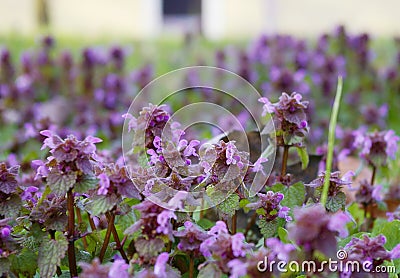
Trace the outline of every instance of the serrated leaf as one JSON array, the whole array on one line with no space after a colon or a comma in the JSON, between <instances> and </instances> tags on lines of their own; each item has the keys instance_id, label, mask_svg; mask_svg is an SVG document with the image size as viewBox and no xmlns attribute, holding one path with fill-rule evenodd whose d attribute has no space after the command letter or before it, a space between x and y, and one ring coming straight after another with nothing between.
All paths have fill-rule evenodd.
<instances>
[{"instance_id":1,"label":"serrated leaf","mask_svg":"<svg viewBox=\"0 0 400 278\"><path fill-rule=\"evenodd\" d=\"M308 167L309 161L309 156L306 147L296 147L297 153L300 158L302 165L302 169L304 170Z\"/></svg>"},{"instance_id":2,"label":"serrated leaf","mask_svg":"<svg viewBox=\"0 0 400 278\"><path fill-rule=\"evenodd\" d=\"M236 193L232 193L221 203L217 206L220 211L232 217L235 213L236 210L239 209L239 197Z\"/></svg>"},{"instance_id":3,"label":"serrated leaf","mask_svg":"<svg viewBox=\"0 0 400 278\"><path fill-rule=\"evenodd\" d=\"M40 274L42 278L50 278L54 276L56 272L57 266L59 266L62 258L64 258L66 252L68 248L68 243L65 237L61 237L57 240L49 239L45 239L42 243L39 249L38 258L38 265L40 270Z\"/></svg>"},{"instance_id":4,"label":"serrated leaf","mask_svg":"<svg viewBox=\"0 0 400 278\"><path fill-rule=\"evenodd\" d=\"M373 232L373 236L377 236L379 234L383 234L386 238L385 248L389 250L391 250L399 243L400 233L400 221L398 220L393 220L395 221L387 222L385 223L380 226L382 228L378 228Z\"/></svg>"},{"instance_id":5,"label":"serrated leaf","mask_svg":"<svg viewBox=\"0 0 400 278\"><path fill-rule=\"evenodd\" d=\"M222 276L222 272L218 267L217 265L213 263L210 263L206 265L207 266L201 268L199 272L197 277L200 278L208 278L210 277L219 278Z\"/></svg>"},{"instance_id":6,"label":"serrated leaf","mask_svg":"<svg viewBox=\"0 0 400 278\"><path fill-rule=\"evenodd\" d=\"M147 240L143 238L139 238L135 243L135 247L139 255L140 256L145 258L145 260L148 260L157 256L161 252L164 247L165 246L164 241L159 238L155 238L150 240Z\"/></svg>"},{"instance_id":7,"label":"serrated leaf","mask_svg":"<svg viewBox=\"0 0 400 278\"><path fill-rule=\"evenodd\" d=\"M1 200L0 203L0 214L4 216L6 218L11 217L9 218L14 218L18 215L22 205L22 202L18 194L12 194L5 199L6 200Z\"/></svg>"},{"instance_id":8,"label":"serrated leaf","mask_svg":"<svg viewBox=\"0 0 400 278\"><path fill-rule=\"evenodd\" d=\"M259 220L257 224L259 226L261 234L266 238L268 238L273 237L277 235L278 229L279 227L283 226L284 222L284 220L280 218L275 218L275 219L271 221L267 221L264 219Z\"/></svg>"},{"instance_id":9,"label":"serrated leaf","mask_svg":"<svg viewBox=\"0 0 400 278\"><path fill-rule=\"evenodd\" d=\"M93 215L98 216L105 213L109 211L117 204L119 200L117 196L113 194L111 195L95 195L92 199L91 201L86 204L86 209Z\"/></svg>"},{"instance_id":10,"label":"serrated leaf","mask_svg":"<svg viewBox=\"0 0 400 278\"><path fill-rule=\"evenodd\" d=\"M10 268L11 264L11 263L8 258L0 258L0 274L4 274L8 272Z\"/></svg>"},{"instance_id":11,"label":"serrated leaf","mask_svg":"<svg viewBox=\"0 0 400 278\"><path fill-rule=\"evenodd\" d=\"M91 189L92 189L98 184L98 180L95 176L91 175L85 175L79 179L76 183L74 187L74 191L80 193L86 193Z\"/></svg>"},{"instance_id":12,"label":"serrated leaf","mask_svg":"<svg viewBox=\"0 0 400 278\"><path fill-rule=\"evenodd\" d=\"M346 205L346 195L342 192L340 192L334 196L329 196L327 199L326 208L327 210L332 212L336 212L342 208Z\"/></svg>"},{"instance_id":13,"label":"serrated leaf","mask_svg":"<svg viewBox=\"0 0 400 278\"><path fill-rule=\"evenodd\" d=\"M76 182L77 176L75 172L64 173L62 174L55 171L54 171L49 174L47 178L47 183L54 194L61 196L65 195L70 188L74 187L74 186Z\"/></svg>"},{"instance_id":14,"label":"serrated leaf","mask_svg":"<svg viewBox=\"0 0 400 278\"><path fill-rule=\"evenodd\" d=\"M275 192L280 192L284 195L284 199L281 201L281 205L286 206L292 209L296 206L301 206L303 203L305 199L305 187L303 183L299 182L289 186L286 186L282 184L277 184L272 187L271 190Z\"/></svg>"},{"instance_id":15,"label":"serrated leaf","mask_svg":"<svg viewBox=\"0 0 400 278\"><path fill-rule=\"evenodd\" d=\"M37 267L37 263L38 255L36 254L32 251L26 248L24 248L19 254L12 259L11 265L11 269L14 273L18 273L25 276L26 277L31 277L35 275Z\"/></svg>"}]
</instances>

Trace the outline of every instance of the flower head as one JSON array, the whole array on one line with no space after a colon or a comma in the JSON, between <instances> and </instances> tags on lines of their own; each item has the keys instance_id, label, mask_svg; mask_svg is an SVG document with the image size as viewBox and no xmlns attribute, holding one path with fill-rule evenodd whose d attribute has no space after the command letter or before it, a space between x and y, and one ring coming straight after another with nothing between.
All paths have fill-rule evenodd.
<instances>
[{"instance_id":1,"label":"flower head","mask_svg":"<svg viewBox=\"0 0 400 278\"><path fill-rule=\"evenodd\" d=\"M337 234L344 235L346 234L346 224L350 219L344 216L331 217L331 215L326 212L325 208L318 204L302 208L298 208L294 210L294 217L296 221L288 224L289 238L299 245L304 247L306 251L318 250L328 256L334 256L337 244L336 237ZM338 212L339 215L344 213Z\"/></svg>"},{"instance_id":2,"label":"flower head","mask_svg":"<svg viewBox=\"0 0 400 278\"><path fill-rule=\"evenodd\" d=\"M305 111L308 106L308 101L302 101L302 95L294 92L290 95L283 92L277 103L272 103L266 98L260 98L259 101L264 103L263 110L263 116L267 113L273 113L273 118L275 126L278 132L282 136L283 142L278 142L282 145L283 144L289 145L294 144L299 144L304 136L308 133L308 128L307 119Z\"/></svg>"},{"instance_id":3,"label":"flower head","mask_svg":"<svg viewBox=\"0 0 400 278\"><path fill-rule=\"evenodd\" d=\"M400 138L396 136L393 130L389 130L387 131L375 132L366 134L359 132L355 138L354 145L361 150L360 156L376 167L382 165L386 165L388 158L395 159L396 154L397 150L397 143Z\"/></svg>"}]
</instances>

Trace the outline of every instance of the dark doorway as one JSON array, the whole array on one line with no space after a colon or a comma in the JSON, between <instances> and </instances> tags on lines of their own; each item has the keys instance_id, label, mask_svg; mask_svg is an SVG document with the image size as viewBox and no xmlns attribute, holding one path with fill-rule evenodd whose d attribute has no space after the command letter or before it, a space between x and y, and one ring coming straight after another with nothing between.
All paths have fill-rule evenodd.
<instances>
[{"instance_id":1,"label":"dark doorway","mask_svg":"<svg viewBox=\"0 0 400 278\"><path fill-rule=\"evenodd\" d=\"M201 0L162 0L162 10L163 16L164 32L171 33L184 33L197 34L201 33Z\"/></svg>"}]
</instances>

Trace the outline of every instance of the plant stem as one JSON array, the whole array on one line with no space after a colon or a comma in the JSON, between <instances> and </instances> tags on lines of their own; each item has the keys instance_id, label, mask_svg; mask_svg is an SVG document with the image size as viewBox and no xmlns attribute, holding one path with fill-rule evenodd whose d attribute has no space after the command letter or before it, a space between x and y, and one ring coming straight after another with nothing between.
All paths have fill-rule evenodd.
<instances>
[{"instance_id":1,"label":"plant stem","mask_svg":"<svg viewBox=\"0 0 400 278\"><path fill-rule=\"evenodd\" d=\"M112 231L112 225L109 223L113 223L115 218L115 215L112 213L108 224L106 233L104 241L99 255L99 259L101 263L102 263L109 243Z\"/></svg>"},{"instance_id":2,"label":"plant stem","mask_svg":"<svg viewBox=\"0 0 400 278\"><path fill-rule=\"evenodd\" d=\"M376 170L377 170L376 166L372 165L372 174L370 184L373 185L374 185L375 178L376 174Z\"/></svg>"},{"instance_id":3,"label":"plant stem","mask_svg":"<svg viewBox=\"0 0 400 278\"><path fill-rule=\"evenodd\" d=\"M95 224L90 214L88 212L88 217L89 223L93 232L94 230L95 232L96 228Z\"/></svg>"},{"instance_id":4,"label":"plant stem","mask_svg":"<svg viewBox=\"0 0 400 278\"><path fill-rule=\"evenodd\" d=\"M78 276L77 269L75 253L74 241L75 241L74 235L75 229L75 225L74 204L74 198L72 188L67 192L67 199L68 221L68 254L69 268L71 277L76 277Z\"/></svg>"},{"instance_id":5,"label":"plant stem","mask_svg":"<svg viewBox=\"0 0 400 278\"><path fill-rule=\"evenodd\" d=\"M78 224L81 224L83 222L80 209L77 206L76 208L76 213L78 221ZM86 251L88 247L87 241L85 237L82 237L83 247L84 245L84 250Z\"/></svg>"},{"instance_id":6,"label":"plant stem","mask_svg":"<svg viewBox=\"0 0 400 278\"><path fill-rule=\"evenodd\" d=\"M123 245L122 245L118 235L118 233L114 224L113 218L114 220L116 216L112 217L113 213L111 212L112 213L108 213L109 226L110 225L111 225L113 237L116 243L116 251L117 249L120 253L123 259L128 263L129 261L126 254L123 249Z\"/></svg>"},{"instance_id":7,"label":"plant stem","mask_svg":"<svg viewBox=\"0 0 400 278\"><path fill-rule=\"evenodd\" d=\"M189 272L189 278L193 278L194 276L194 261L193 254L191 254L190 257Z\"/></svg>"},{"instance_id":8,"label":"plant stem","mask_svg":"<svg viewBox=\"0 0 400 278\"><path fill-rule=\"evenodd\" d=\"M330 183L330 179L332 166L334 146L335 140L335 132L336 128L337 120L340 104L342 93L342 78L340 75L338 78L338 82L336 94L329 125L328 146L325 175L324 180L323 190L321 198L321 203L325 208Z\"/></svg>"},{"instance_id":9,"label":"plant stem","mask_svg":"<svg viewBox=\"0 0 400 278\"><path fill-rule=\"evenodd\" d=\"M288 145L284 145L283 156L282 160L281 173L281 177L284 177L286 175L287 163L288 159L289 149L290 146Z\"/></svg>"},{"instance_id":10,"label":"plant stem","mask_svg":"<svg viewBox=\"0 0 400 278\"><path fill-rule=\"evenodd\" d=\"M251 228L255 223L257 218L257 213L254 213L251 218L246 227L244 234L245 237L247 237L247 235Z\"/></svg>"},{"instance_id":11,"label":"plant stem","mask_svg":"<svg viewBox=\"0 0 400 278\"><path fill-rule=\"evenodd\" d=\"M232 217L232 234L236 234L237 228L237 211L235 211L234 215Z\"/></svg>"}]
</instances>

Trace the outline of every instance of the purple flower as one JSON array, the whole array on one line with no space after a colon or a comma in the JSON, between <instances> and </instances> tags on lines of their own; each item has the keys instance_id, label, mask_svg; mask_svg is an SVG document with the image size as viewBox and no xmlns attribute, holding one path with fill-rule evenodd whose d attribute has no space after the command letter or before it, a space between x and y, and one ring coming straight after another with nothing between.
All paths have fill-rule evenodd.
<instances>
[{"instance_id":1,"label":"purple flower","mask_svg":"<svg viewBox=\"0 0 400 278\"><path fill-rule=\"evenodd\" d=\"M400 245L395 246L391 252L387 251L385 247L386 240L385 236L381 235L372 238L364 234L362 238L352 238L351 240L344 248L347 252L348 256L347 256L346 260L351 261L357 261L361 263L367 261L371 262L371 270L375 270L377 266L382 265L385 261L389 261L393 259L399 258L399 253Z\"/></svg>"},{"instance_id":2,"label":"purple flower","mask_svg":"<svg viewBox=\"0 0 400 278\"><path fill-rule=\"evenodd\" d=\"M390 222L396 220L400 220L400 209L399 207L393 212L387 212L386 215L388 217L388 221Z\"/></svg>"},{"instance_id":3,"label":"purple flower","mask_svg":"<svg viewBox=\"0 0 400 278\"><path fill-rule=\"evenodd\" d=\"M168 210L164 210L164 211L160 213L157 217L157 222L159 226L158 226L156 230L158 233L162 233L166 235L171 235L172 231L172 225L170 222L171 219L177 219L177 216L172 211Z\"/></svg>"},{"instance_id":4,"label":"purple flower","mask_svg":"<svg viewBox=\"0 0 400 278\"><path fill-rule=\"evenodd\" d=\"M349 218L344 216L339 216L331 217L321 205L318 204L302 208L296 208L294 211L295 222L288 223L288 227L289 238L294 241L298 245L304 247L306 251L312 252L314 250L318 250L328 256L334 256L336 251L336 244L337 246L336 235L338 234L345 235L345 228ZM342 211L337 214L342 214Z\"/></svg>"},{"instance_id":5,"label":"purple flower","mask_svg":"<svg viewBox=\"0 0 400 278\"><path fill-rule=\"evenodd\" d=\"M130 265L126 264L125 260L121 259L118 259L114 261L110 268L109 273L109 278L128 278L130 277L127 270L128 270L129 266Z\"/></svg>"},{"instance_id":6,"label":"purple flower","mask_svg":"<svg viewBox=\"0 0 400 278\"><path fill-rule=\"evenodd\" d=\"M286 244L282 243L279 239L275 238L268 238L266 241L266 245L272 252L271 256L272 255L280 260L287 262L289 261L290 253L297 249L294 245L290 244Z\"/></svg>"},{"instance_id":7,"label":"purple flower","mask_svg":"<svg viewBox=\"0 0 400 278\"><path fill-rule=\"evenodd\" d=\"M241 261L243 260L238 259L234 259L228 262L228 266L230 269L230 274L229 278L239 278L244 276L248 273L247 272L248 263Z\"/></svg>"},{"instance_id":8,"label":"purple flower","mask_svg":"<svg viewBox=\"0 0 400 278\"><path fill-rule=\"evenodd\" d=\"M393 130L386 131L376 132L364 134L360 132L357 134L354 142L354 146L361 149L360 156L376 167L382 165L386 165L388 158L395 159L396 154L397 150L397 143L400 138L396 136Z\"/></svg>"},{"instance_id":9,"label":"purple flower","mask_svg":"<svg viewBox=\"0 0 400 278\"><path fill-rule=\"evenodd\" d=\"M36 202L36 199L34 197L35 193L40 189L34 186L29 186L29 187L25 189L21 195L21 199L24 200L28 200L34 202Z\"/></svg>"},{"instance_id":10,"label":"purple flower","mask_svg":"<svg viewBox=\"0 0 400 278\"><path fill-rule=\"evenodd\" d=\"M254 172L259 172L261 171L265 176L265 172L264 172L262 167L262 163L264 163L268 161L268 159L263 157L260 157L254 164L252 170Z\"/></svg>"},{"instance_id":11,"label":"purple flower","mask_svg":"<svg viewBox=\"0 0 400 278\"><path fill-rule=\"evenodd\" d=\"M233 142L231 141L229 141L226 145L226 163L227 165L231 165L231 164L235 165L237 164L239 168L241 168L243 167L243 163L239 160L241 160L241 158L238 154L237 156L237 149Z\"/></svg>"},{"instance_id":12,"label":"purple flower","mask_svg":"<svg viewBox=\"0 0 400 278\"><path fill-rule=\"evenodd\" d=\"M179 238L179 240L178 249L184 251L189 251L194 252L195 255L199 255L200 251L200 246L202 242L203 242L211 236L207 234L207 233L198 226L189 221L184 222L184 227L182 230L174 231L174 236Z\"/></svg>"},{"instance_id":13,"label":"purple flower","mask_svg":"<svg viewBox=\"0 0 400 278\"><path fill-rule=\"evenodd\" d=\"M194 156L198 157L198 153L197 155L196 150L194 147L198 146L200 143L200 141L196 140L192 140L187 146L184 151L184 155L187 157Z\"/></svg>"},{"instance_id":14,"label":"purple flower","mask_svg":"<svg viewBox=\"0 0 400 278\"><path fill-rule=\"evenodd\" d=\"M308 127L305 110L308 108L308 101L302 101L302 97L300 94L294 92L290 96L283 92L277 103L272 103L266 98L260 98L259 101L264 103L263 110L263 116L267 113L272 113L275 126L278 132L282 133L281 138L281 142L277 142L281 145L285 144L286 145L299 144L308 132Z\"/></svg>"},{"instance_id":15,"label":"purple flower","mask_svg":"<svg viewBox=\"0 0 400 278\"><path fill-rule=\"evenodd\" d=\"M234 235L233 234L231 241L232 239L232 247L233 255L236 257L244 257L246 254L246 252L244 248L244 242L245 238L243 234L239 233L238 233Z\"/></svg>"},{"instance_id":16,"label":"purple flower","mask_svg":"<svg viewBox=\"0 0 400 278\"><path fill-rule=\"evenodd\" d=\"M208 233L210 235L219 236L217 235L223 234L227 234L228 232L225 222L221 221L217 221L215 225L212 227Z\"/></svg>"},{"instance_id":17,"label":"purple flower","mask_svg":"<svg viewBox=\"0 0 400 278\"><path fill-rule=\"evenodd\" d=\"M238 258L245 257L247 252L250 250L252 245L244 242L244 235L240 233L231 236L228 232L226 225L223 221L218 221L214 227L212 227L208 233L210 237L203 241L200 246L200 252L207 258L212 261L216 260L216 263L221 270L225 273L229 272L228 262L233 259Z\"/></svg>"},{"instance_id":18,"label":"purple flower","mask_svg":"<svg viewBox=\"0 0 400 278\"><path fill-rule=\"evenodd\" d=\"M283 200L284 196L283 194L278 192L276 194L272 191L268 191L266 194L258 193L259 200L257 202L248 204L247 207L253 209L258 209L263 208L263 214L259 216L267 221L271 221L278 217L285 219L287 221L291 221L291 217L288 214L291 208L281 206L280 203Z\"/></svg>"},{"instance_id":19,"label":"purple flower","mask_svg":"<svg viewBox=\"0 0 400 278\"><path fill-rule=\"evenodd\" d=\"M100 187L97 192L100 195L107 195L108 191L108 189L110 186L110 181L108 177L105 173L100 173L102 174L98 175L99 181L99 185Z\"/></svg>"},{"instance_id":20,"label":"purple flower","mask_svg":"<svg viewBox=\"0 0 400 278\"><path fill-rule=\"evenodd\" d=\"M184 202L186 199L189 193L186 191L178 191L168 202L168 206L171 210L175 210L177 209L181 210L184 209Z\"/></svg>"},{"instance_id":21,"label":"purple flower","mask_svg":"<svg viewBox=\"0 0 400 278\"><path fill-rule=\"evenodd\" d=\"M356 202L367 205L374 203L380 202L382 199L381 191L383 186L379 185L372 185L366 180L362 180L358 189L355 195Z\"/></svg>"},{"instance_id":22,"label":"purple flower","mask_svg":"<svg viewBox=\"0 0 400 278\"><path fill-rule=\"evenodd\" d=\"M290 208L288 207L284 206L282 207L281 207L278 213L278 217L282 218L286 220L288 222L292 221L291 215L290 217L289 214Z\"/></svg>"},{"instance_id":23,"label":"purple flower","mask_svg":"<svg viewBox=\"0 0 400 278\"><path fill-rule=\"evenodd\" d=\"M167 276L166 269L166 265L169 259L169 254L165 252L162 252L157 258L154 268L154 274L159 278L168 278Z\"/></svg>"},{"instance_id":24,"label":"purple flower","mask_svg":"<svg viewBox=\"0 0 400 278\"><path fill-rule=\"evenodd\" d=\"M9 226L5 226L1 227L0 234L1 232L1 238L4 239L9 237L11 233L11 227Z\"/></svg>"}]
</instances>

